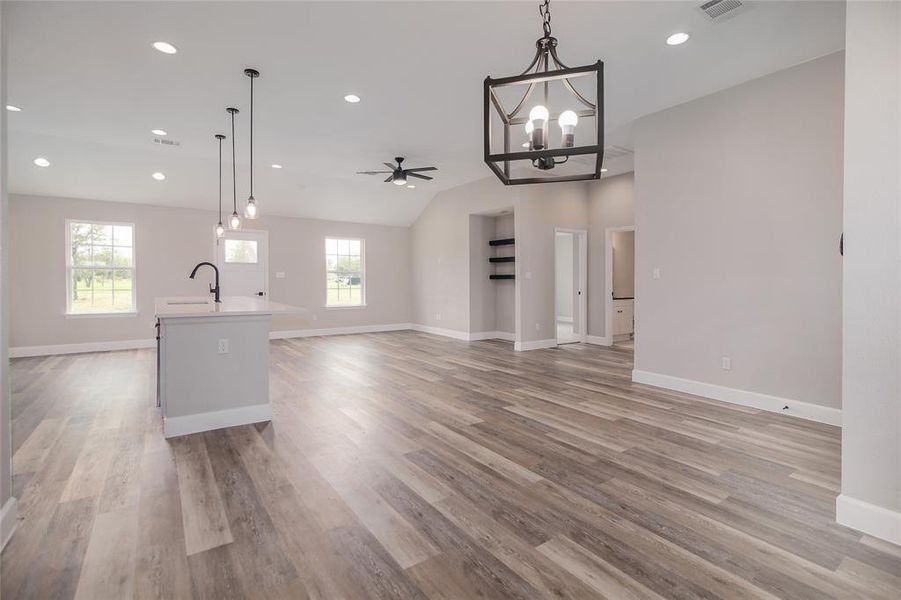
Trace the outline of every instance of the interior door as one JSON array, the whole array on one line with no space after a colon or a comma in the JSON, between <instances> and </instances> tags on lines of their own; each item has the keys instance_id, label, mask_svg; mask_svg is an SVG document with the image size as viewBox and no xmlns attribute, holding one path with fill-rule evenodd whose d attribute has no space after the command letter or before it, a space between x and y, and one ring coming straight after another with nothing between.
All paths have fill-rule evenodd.
<instances>
[{"instance_id":1,"label":"interior door","mask_svg":"<svg viewBox=\"0 0 901 600\"><path fill-rule=\"evenodd\" d=\"M220 271L221 296L268 296L268 231L226 231L225 236L216 240L217 265Z\"/></svg>"}]
</instances>

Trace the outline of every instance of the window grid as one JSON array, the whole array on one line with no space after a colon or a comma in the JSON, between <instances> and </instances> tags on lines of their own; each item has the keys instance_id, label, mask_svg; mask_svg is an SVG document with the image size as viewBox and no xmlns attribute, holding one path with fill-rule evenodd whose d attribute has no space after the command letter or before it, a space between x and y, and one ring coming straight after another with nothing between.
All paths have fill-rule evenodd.
<instances>
[{"instance_id":1,"label":"window grid","mask_svg":"<svg viewBox=\"0 0 901 600\"><path fill-rule=\"evenodd\" d=\"M82 221L68 221L67 229L67 314L96 314L136 312L136 300L134 241L134 224Z\"/></svg>"},{"instance_id":2,"label":"window grid","mask_svg":"<svg viewBox=\"0 0 901 600\"><path fill-rule=\"evenodd\" d=\"M331 238L326 238L325 243L326 265L326 307L344 307L365 306L365 279L364 256L364 241L359 239Z\"/></svg>"}]
</instances>

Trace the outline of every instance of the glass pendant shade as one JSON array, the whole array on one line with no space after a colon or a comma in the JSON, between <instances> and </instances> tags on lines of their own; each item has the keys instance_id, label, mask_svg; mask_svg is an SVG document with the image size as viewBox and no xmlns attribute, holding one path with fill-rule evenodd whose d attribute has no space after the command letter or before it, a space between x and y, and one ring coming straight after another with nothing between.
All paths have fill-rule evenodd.
<instances>
[{"instance_id":1,"label":"glass pendant shade","mask_svg":"<svg viewBox=\"0 0 901 600\"><path fill-rule=\"evenodd\" d=\"M245 218L250 219L256 219L258 215L258 208L255 199L250 195L244 209L244 214Z\"/></svg>"},{"instance_id":2,"label":"glass pendant shade","mask_svg":"<svg viewBox=\"0 0 901 600\"><path fill-rule=\"evenodd\" d=\"M229 220L229 228L232 230L239 230L241 226L241 218L237 212L233 212Z\"/></svg>"},{"instance_id":3,"label":"glass pendant shade","mask_svg":"<svg viewBox=\"0 0 901 600\"><path fill-rule=\"evenodd\" d=\"M222 222L220 220L216 225L215 229L215 233L218 239L224 237L225 231L225 229Z\"/></svg>"}]
</instances>

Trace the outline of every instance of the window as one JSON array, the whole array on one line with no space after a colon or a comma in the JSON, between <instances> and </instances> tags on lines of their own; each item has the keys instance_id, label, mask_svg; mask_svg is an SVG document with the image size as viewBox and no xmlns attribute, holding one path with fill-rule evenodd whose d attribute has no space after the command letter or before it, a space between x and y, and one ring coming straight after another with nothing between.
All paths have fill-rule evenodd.
<instances>
[{"instance_id":1,"label":"window","mask_svg":"<svg viewBox=\"0 0 901 600\"><path fill-rule=\"evenodd\" d=\"M327 290L326 307L337 307L365 306L364 273L364 240L326 238L325 243L327 278L326 283Z\"/></svg>"},{"instance_id":2,"label":"window","mask_svg":"<svg viewBox=\"0 0 901 600\"><path fill-rule=\"evenodd\" d=\"M135 282L134 225L127 224L75 221L67 221L67 314L123 313L136 311Z\"/></svg>"},{"instance_id":3,"label":"window","mask_svg":"<svg viewBox=\"0 0 901 600\"><path fill-rule=\"evenodd\" d=\"M254 264L258 263L257 241L253 240L229 239L225 239L224 256L226 263L233 263Z\"/></svg>"}]
</instances>

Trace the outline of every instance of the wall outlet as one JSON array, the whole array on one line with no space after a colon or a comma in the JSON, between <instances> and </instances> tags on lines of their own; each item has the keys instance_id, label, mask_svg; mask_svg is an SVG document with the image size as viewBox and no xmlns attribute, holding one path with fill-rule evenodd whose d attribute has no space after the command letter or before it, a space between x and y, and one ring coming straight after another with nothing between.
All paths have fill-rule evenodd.
<instances>
[{"instance_id":1,"label":"wall outlet","mask_svg":"<svg viewBox=\"0 0 901 600\"><path fill-rule=\"evenodd\" d=\"M219 339L218 344L218 354L227 354L229 351L229 339Z\"/></svg>"},{"instance_id":2,"label":"wall outlet","mask_svg":"<svg viewBox=\"0 0 901 600\"><path fill-rule=\"evenodd\" d=\"M277 271L275 274L276 279L284 279L286 274L282 271Z\"/></svg>"},{"instance_id":3,"label":"wall outlet","mask_svg":"<svg viewBox=\"0 0 901 600\"><path fill-rule=\"evenodd\" d=\"M731 358L726 356L722 356L724 357L721 357L721 368L724 370L731 370L732 365L731 362Z\"/></svg>"},{"instance_id":4,"label":"wall outlet","mask_svg":"<svg viewBox=\"0 0 901 600\"><path fill-rule=\"evenodd\" d=\"M654 267L652 271L652 279L657 280L661 279L660 278L660 268L658 267Z\"/></svg>"},{"instance_id":5,"label":"wall outlet","mask_svg":"<svg viewBox=\"0 0 901 600\"><path fill-rule=\"evenodd\" d=\"M540 331L540 323L536 322L535 325L535 329L536 331Z\"/></svg>"}]
</instances>

